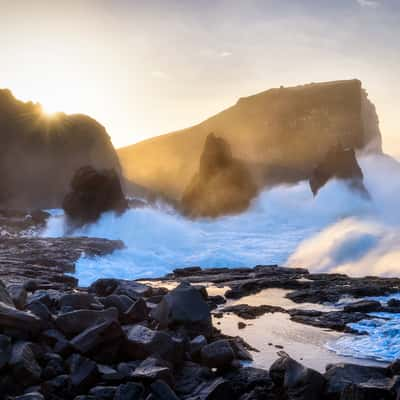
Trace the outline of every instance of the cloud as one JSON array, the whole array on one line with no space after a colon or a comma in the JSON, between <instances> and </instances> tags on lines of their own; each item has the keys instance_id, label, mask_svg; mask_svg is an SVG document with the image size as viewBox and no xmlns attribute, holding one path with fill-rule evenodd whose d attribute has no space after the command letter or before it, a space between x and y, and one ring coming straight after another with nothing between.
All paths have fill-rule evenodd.
<instances>
[{"instance_id":1,"label":"cloud","mask_svg":"<svg viewBox=\"0 0 400 400\"><path fill-rule=\"evenodd\" d=\"M356 0L359 5L363 7L365 7L376 8L380 6L380 2L376 0Z\"/></svg>"}]
</instances>

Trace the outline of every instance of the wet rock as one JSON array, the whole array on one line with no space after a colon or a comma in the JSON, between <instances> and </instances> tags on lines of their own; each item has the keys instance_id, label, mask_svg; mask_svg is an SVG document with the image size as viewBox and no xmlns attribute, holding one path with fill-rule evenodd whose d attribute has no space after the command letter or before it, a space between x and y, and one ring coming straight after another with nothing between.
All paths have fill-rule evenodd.
<instances>
[{"instance_id":1,"label":"wet rock","mask_svg":"<svg viewBox=\"0 0 400 400\"><path fill-rule=\"evenodd\" d=\"M213 375L210 369L193 362L186 362L176 371L175 380L175 389L177 394L183 397L192 393L201 385L206 381L212 380Z\"/></svg>"},{"instance_id":2,"label":"wet rock","mask_svg":"<svg viewBox=\"0 0 400 400\"><path fill-rule=\"evenodd\" d=\"M147 306L145 301L141 298L140 298L133 304L124 312L121 314L120 312L120 319L123 324L131 324L141 322L147 319L149 315L149 310Z\"/></svg>"},{"instance_id":3,"label":"wet rock","mask_svg":"<svg viewBox=\"0 0 400 400\"><path fill-rule=\"evenodd\" d=\"M235 398L235 394L230 384L230 382L222 378L217 378L210 381L204 382L197 387L189 396L184 399L188 400L231 400Z\"/></svg>"},{"instance_id":4,"label":"wet rock","mask_svg":"<svg viewBox=\"0 0 400 400\"><path fill-rule=\"evenodd\" d=\"M123 349L127 355L133 359L144 359L151 355L157 355L163 359L170 361L176 362L180 361L183 356L183 344L181 340L172 337L165 332L159 331L154 331L146 327L140 325L136 325L127 331L127 339Z\"/></svg>"},{"instance_id":5,"label":"wet rock","mask_svg":"<svg viewBox=\"0 0 400 400\"><path fill-rule=\"evenodd\" d=\"M124 336L122 329L117 321L107 321L89 328L84 331L75 337L71 341L71 345L78 351L83 354L86 354L94 351L101 352L107 344L113 342L114 344L120 339Z\"/></svg>"},{"instance_id":6,"label":"wet rock","mask_svg":"<svg viewBox=\"0 0 400 400\"><path fill-rule=\"evenodd\" d=\"M97 170L90 166L84 166L77 170L71 181L70 192L65 196L62 206L66 214L73 224L78 225L94 222L98 219L103 212L110 211L123 212L128 208L128 204L123 193L120 181L120 177L114 169L106 170Z\"/></svg>"},{"instance_id":7,"label":"wet rock","mask_svg":"<svg viewBox=\"0 0 400 400\"><path fill-rule=\"evenodd\" d=\"M0 335L0 370L9 362L11 355L12 349L11 338L8 338L10 337L4 335Z\"/></svg>"},{"instance_id":8,"label":"wet rock","mask_svg":"<svg viewBox=\"0 0 400 400\"><path fill-rule=\"evenodd\" d=\"M270 376L268 371L266 370L249 367L239 368L239 369L227 372L223 376L229 383L235 394L238 397L246 393L250 392L257 387L263 387L265 392L270 392L272 388L273 384Z\"/></svg>"},{"instance_id":9,"label":"wet rock","mask_svg":"<svg viewBox=\"0 0 400 400\"><path fill-rule=\"evenodd\" d=\"M382 400L396 400L396 395L393 386L394 382L393 379L387 378L386 379L378 380L371 379L366 382L364 382L357 384L351 384L345 387L341 393L340 400L373 400L377 399Z\"/></svg>"},{"instance_id":10,"label":"wet rock","mask_svg":"<svg viewBox=\"0 0 400 400\"><path fill-rule=\"evenodd\" d=\"M93 396L98 400L113 400L117 387L109 386L97 386L90 389L89 394Z\"/></svg>"},{"instance_id":11,"label":"wet rock","mask_svg":"<svg viewBox=\"0 0 400 400\"><path fill-rule=\"evenodd\" d=\"M78 334L83 331L98 324L105 322L118 321L118 310L114 308L110 308L103 311L87 310L78 310L65 313L60 315L56 317L55 322L58 329L62 332L67 335L73 335Z\"/></svg>"},{"instance_id":12,"label":"wet rock","mask_svg":"<svg viewBox=\"0 0 400 400\"><path fill-rule=\"evenodd\" d=\"M23 311L17 310L3 303L0 303L0 330L8 330L11 332L19 332L23 335L26 336L30 334L33 335L37 335L43 327L41 320L37 316Z\"/></svg>"},{"instance_id":13,"label":"wet rock","mask_svg":"<svg viewBox=\"0 0 400 400\"><path fill-rule=\"evenodd\" d=\"M28 342L18 341L13 345L11 355L9 362L14 377L19 383L21 385L25 387L38 383L40 380L42 370L37 361L36 360L34 353L32 349L32 344Z\"/></svg>"},{"instance_id":14,"label":"wet rock","mask_svg":"<svg viewBox=\"0 0 400 400\"><path fill-rule=\"evenodd\" d=\"M223 369L225 368L229 368L235 358L235 355L231 345L228 340L219 340L204 346L201 350L201 359L202 363L208 367L213 368L219 368Z\"/></svg>"},{"instance_id":15,"label":"wet rock","mask_svg":"<svg viewBox=\"0 0 400 400\"><path fill-rule=\"evenodd\" d=\"M114 400L125 400L140 399L144 391L144 386L138 383L130 382L129 383L123 384L118 386L115 393Z\"/></svg>"},{"instance_id":16,"label":"wet rock","mask_svg":"<svg viewBox=\"0 0 400 400\"><path fill-rule=\"evenodd\" d=\"M25 307L27 299L27 292L23 285L9 285L7 289L9 293L16 308L22 311Z\"/></svg>"},{"instance_id":17,"label":"wet rock","mask_svg":"<svg viewBox=\"0 0 400 400\"><path fill-rule=\"evenodd\" d=\"M96 299L94 295L87 293L70 293L64 295L60 297L59 302L59 306L61 309L66 308L70 308L74 310L100 310L105 307Z\"/></svg>"},{"instance_id":18,"label":"wet rock","mask_svg":"<svg viewBox=\"0 0 400 400\"><path fill-rule=\"evenodd\" d=\"M388 302L387 305L390 307L396 308L400 308L400 300L395 298L391 298Z\"/></svg>"},{"instance_id":19,"label":"wet rock","mask_svg":"<svg viewBox=\"0 0 400 400\"><path fill-rule=\"evenodd\" d=\"M235 314L244 319L254 319L258 317L267 313L286 312L286 310L281 307L275 306L266 305L252 306L245 304L239 304L237 305L229 306L224 308L222 312L231 312Z\"/></svg>"},{"instance_id":20,"label":"wet rock","mask_svg":"<svg viewBox=\"0 0 400 400\"><path fill-rule=\"evenodd\" d=\"M172 384L174 380L171 368L168 364L162 361L152 357L145 360L136 368L134 370L131 377L135 379L147 382L153 382L156 380L160 379L171 384Z\"/></svg>"},{"instance_id":21,"label":"wet rock","mask_svg":"<svg viewBox=\"0 0 400 400\"><path fill-rule=\"evenodd\" d=\"M77 354L73 354L68 361L70 369L71 384L78 393L82 393L86 391L97 383L99 376L99 372L97 366L95 362L87 358L81 356Z\"/></svg>"},{"instance_id":22,"label":"wet rock","mask_svg":"<svg viewBox=\"0 0 400 400\"><path fill-rule=\"evenodd\" d=\"M344 311L349 313L354 312L363 312L361 313L377 312L381 311L383 307L379 301L367 300L364 300L356 302L347 305L344 307Z\"/></svg>"},{"instance_id":23,"label":"wet rock","mask_svg":"<svg viewBox=\"0 0 400 400\"><path fill-rule=\"evenodd\" d=\"M124 375L115 369L107 365L98 364L98 370L102 381L109 382L118 382L123 380L124 376Z\"/></svg>"},{"instance_id":24,"label":"wet rock","mask_svg":"<svg viewBox=\"0 0 400 400\"><path fill-rule=\"evenodd\" d=\"M156 400L180 400L171 388L167 383L163 381L158 379L150 385L151 392L152 392L155 397Z\"/></svg>"},{"instance_id":25,"label":"wet rock","mask_svg":"<svg viewBox=\"0 0 400 400\"><path fill-rule=\"evenodd\" d=\"M278 386L283 386L287 394L288 400L318 400L323 399L326 381L324 377L316 371L306 367L294 360L285 353L283 352L279 352L280 358L274 362L270 368L270 375L273 382Z\"/></svg>"},{"instance_id":26,"label":"wet rock","mask_svg":"<svg viewBox=\"0 0 400 400\"><path fill-rule=\"evenodd\" d=\"M44 326L47 324L49 327L52 323L52 316L50 311L48 307L43 303L39 301L34 301L32 302L31 302L27 305L26 310L30 311L31 313L35 315L43 321Z\"/></svg>"},{"instance_id":27,"label":"wet rock","mask_svg":"<svg viewBox=\"0 0 400 400\"><path fill-rule=\"evenodd\" d=\"M206 337L210 337L212 332L212 326L210 310L206 302L203 297L197 289L189 284L182 282L179 286L168 293L151 313L152 317L159 322L161 326L182 326L191 334L202 334Z\"/></svg>"},{"instance_id":28,"label":"wet rock","mask_svg":"<svg viewBox=\"0 0 400 400\"><path fill-rule=\"evenodd\" d=\"M112 295L114 294L107 296L99 299L102 304L107 308L113 307L118 309L120 315L126 312L134 303L134 302L130 297L123 295Z\"/></svg>"},{"instance_id":29,"label":"wet rock","mask_svg":"<svg viewBox=\"0 0 400 400\"><path fill-rule=\"evenodd\" d=\"M62 358L59 354L53 353L48 353L43 356L43 358L46 364L44 368L43 369L41 378L45 380L49 380L56 377L56 376L61 375L66 373L64 360Z\"/></svg>"},{"instance_id":30,"label":"wet rock","mask_svg":"<svg viewBox=\"0 0 400 400\"><path fill-rule=\"evenodd\" d=\"M359 385L363 383L366 383L371 380L381 381L387 379L387 371L385 368L365 366L360 365L339 363L337 364L328 365L324 376L327 382L327 387L326 389L327 395L333 398L338 397L348 385Z\"/></svg>"},{"instance_id":31,"label":"wet rock","mask_svg":"<svg viewBox=\"0 0 400 400\"><path fill-rule=\"evenodd\" d=\"M313 310L303 310L293 309L288 311L293 321L304 324L333 330L341 332L353 332L347 325L350 323L355 323L365 319L369 319L370 318L368 314L358 312L348 313L340 311L324 312Z\"/></svg>"},{"instance_id":32,"label":"wet rock","mask_svg":"<svg viewBox=\"0 0 400 400\"><path fill-rule=\"evenodd\" d=\"M134 281L113 279L97 279L89 288L89 292L101 297L105 297L112 294L119 295L125 295L134 300L137 300L138 298L151 296L152 292L152 288L150 286L139 283Z\"/></svg>"}]
</instances>

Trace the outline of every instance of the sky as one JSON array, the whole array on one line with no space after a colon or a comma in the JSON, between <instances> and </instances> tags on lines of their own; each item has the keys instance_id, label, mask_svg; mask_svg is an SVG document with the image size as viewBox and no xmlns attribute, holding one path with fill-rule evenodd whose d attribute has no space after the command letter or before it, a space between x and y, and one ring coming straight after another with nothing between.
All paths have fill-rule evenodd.
<instances>
[{"instance_id":1,"label":"sky","mask_svg":"<svg viewBox=\"0 0 400 400\"><path fill-rule=\"evenodd\" d=\"M400 158L400 121L397 114L400 107L400 0L67 0L0 0L0 88L10 88L19 99L39 101L47 112L85 113L95 118L105 126L115 146L120 147L157 135L193 125L235 103L238 98L283 85L288 86L312 82L357 78L362 81L378 111L385 151Z\"/></svg>"}]
</instances>

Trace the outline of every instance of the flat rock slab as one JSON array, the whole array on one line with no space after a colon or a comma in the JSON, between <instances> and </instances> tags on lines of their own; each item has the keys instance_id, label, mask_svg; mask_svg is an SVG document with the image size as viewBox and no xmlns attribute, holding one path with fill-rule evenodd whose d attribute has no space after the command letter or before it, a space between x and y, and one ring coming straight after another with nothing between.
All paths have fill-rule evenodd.
<instances>
[{"instance_id":1,"label":"flat rock slab","mask_svg":"<svg viewBox=\"0 0 400 400\"><path fill-rule=\"evenodd\" d=\"M74 272L76 261L84 254L90 256L101 256L123 247L122 241L114 241L105 239L81 237L71 238L54 238L2 237L0 240L0 280L3 280L7 285L14 284L28 284L28 281L36 281L32 285L38 285L34 288L50 288L59 289L75 287L78 281L73 277L64 274Z\"/></svg>"}]
</instances>

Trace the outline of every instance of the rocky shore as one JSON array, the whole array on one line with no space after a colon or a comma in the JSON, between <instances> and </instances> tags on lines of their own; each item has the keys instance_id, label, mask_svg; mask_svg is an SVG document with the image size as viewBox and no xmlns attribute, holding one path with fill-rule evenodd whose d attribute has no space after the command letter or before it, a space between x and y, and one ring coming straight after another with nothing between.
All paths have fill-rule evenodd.
<instances>
[{"instance_id":1,"label":"rocky shore","mask_svg":"<svg viewBox=\"0 0 400 400\"><path fill-rule=\"evenodd\" d=\"M274 266L233 269L203 269L196 267L179 269L155 282L130 281L113 279L99 279L88 288L79 288L74 278L57 279L69 270L82 250L99 255L119 247L120 243L85 238L56 240L3 238L1 250L19 260L11 275L2 274L4 283L0 285L0 395L2 399L37 400L43 399L110 400L134 399L153 400L203 400L238 399L242 400L371 399L397 399L400 392L399 361L386 368L348 364L329 364L324 374L308 368L281 351L269 370L249 367L254 349L240 338L226 336L213 326L212 315L236 314L245 319L254 319L265 313L285 312L296 322L344 331L348 322L368 318L368 312L380 310L400 312L399 304L394 299L387 306L375 301L359 301L364 296L389 294L399 291L400 279L368 278L352 278L342 275L310 274L306 269L290 269ZM342 309L332 312L289 309L267 305L253 306L244 304L226 305L227 300L256 293L267 288L290 288L288 295L293 301L318 304L336 301L345 295L355 298ZM226 288L225 296L209 294L204 284ZM48 267L49 275L33 278L26 272L41 273ZM2 264L1 270L6 271L6 264Z\"/></svg>"}]
</instances>

